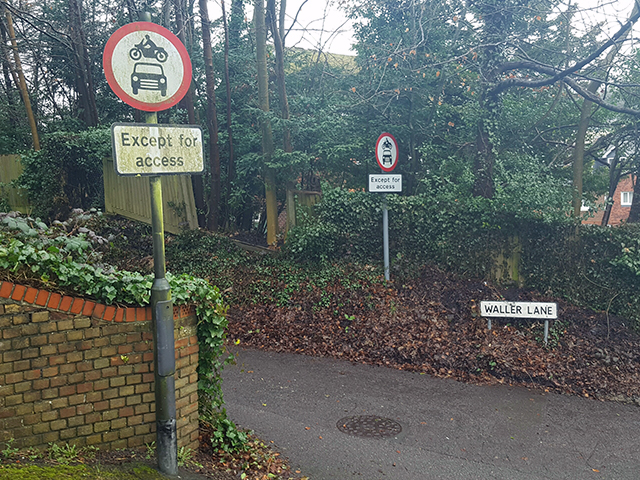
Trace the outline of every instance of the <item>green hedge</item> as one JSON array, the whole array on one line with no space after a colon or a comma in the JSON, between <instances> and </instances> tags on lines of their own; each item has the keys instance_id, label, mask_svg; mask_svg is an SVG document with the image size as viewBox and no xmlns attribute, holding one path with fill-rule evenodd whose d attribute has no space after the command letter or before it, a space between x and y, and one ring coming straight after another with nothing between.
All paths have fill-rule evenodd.
<instances>
[{"instance_id":1,"label":"green hedge","mask_svg":"<svg viewBox=\"0 0 640 480\"><path fill-rule=\"evenodd\" d=\"M637 322L640 320L640 225L629 224L613 228L590 225L582 225L576 230L575 226L558 224L550 225L531 223L522 231L523 251L521 270L526 285L541 292L564 298L578 305L587 306L596 310L606 310Z\"/></svg>"},{"instance_id":2,"label":"green hedge","mask_svg":"<svg viewBox=\"0 0 640 480\"><path fill-rule=\"evenodd\" d=\"M27 190L29 199L33 204L35 215L48 220L67 218L72 208L81 208L85 210L104 207L104 197L102 175L102 159L111 155L110 129L106 128L96 128L80 132L58 132L45 136L42 141L42 148L38 151L30 151L22 156L23 173L18 180L18 185Z\"/></svg>"},{"instance_id":3,"label":"green hedge","mask_svg":"<svg viewBox=\"0 0 640 480\"><path fill-rule=\"evenodd\" d=\"M407 197L389 194L390 252L393 260L391 272L402 273L404 267L411 268L425 264L434 264L451 271L474 277L490 278L500 253L508 255L517 237L521 246L520 279L526 287L598 310L606 310L640 322L640 226L626 225L614 228L578 225L567 216L541 214L540 210L512 211L502 199L460 198L442 193ZM382 260L382 196L359 191L352 192L326 188L322 202L315 206L314 215L304 219L301 225L293 230L287 241L286 253L301 261L335 260L346 257L358 262L379 264Z\"/></svg>"}]
</instances>

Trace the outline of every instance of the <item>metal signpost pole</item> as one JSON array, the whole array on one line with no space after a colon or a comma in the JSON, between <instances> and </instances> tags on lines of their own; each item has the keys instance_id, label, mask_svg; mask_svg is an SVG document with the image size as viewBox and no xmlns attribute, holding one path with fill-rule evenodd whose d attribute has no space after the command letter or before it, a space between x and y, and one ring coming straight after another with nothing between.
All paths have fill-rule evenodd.
<instances>
[{"instance_id":1,"label":"metal signpost pole","mask_svg":"<svg viewBox=\"0 0 640 480\"><path fill-rule=\"evenodd\" d=\"M389 241L388 218L387 194L383 194L383 239L384 261L384 270L385 280L388 281L390 280L389 253Z\"/></svg>"},{"instance_id":2,"label":"metal signpost pole","mask_svg":"<svg viewBox=\"0 0 640 480\"><path fill-rule=\"evenodd\" d=\"M165 252L161 176L150 176L150 190L154 269L154 280L151 290L150 302L152 310L152 319L154 342L154 373L156 414L156 452L160 472L169 475L178 475L177 454L177 438L175 392L175 352L173 310L170 287L165 275ZM146 124L157 124L157 112L146 112ZM150 12L143 12L142 21L151 22Z\"/></svg>"},{"instance_id":3,"label":"metal signpost pole","mask_svg":"<svg viewBox=\"0 0 640 480\"><path fill-rule=\"evenodd\" d=\"M103 67L108 84L121 100L146 114L145 124L113 123L112 128L112 146L116 174L124 176L149 176L154 266L154 280L151 290L152 326L153 330L156 432L156 443L159 471L165 475L174 476L178 475L175 385L175 353L173 307L170 287L166 277L161 175L203 174L204 166L201 129L196 126L183 127L171 125L159 125L156 112L166 110L177 104L189 89L192 77L192 66L187 50L177 37L167 29L151 22L151 13L144 12L140 21L124 25L111 35L104 48Z\"/></svg>"},{"instance_id":4,"label":"metal signpost pole","mask_svg":"<svg viewBox=\"0 0 640 480\"><path fill-rule=\"evenodd\" d=\"M156 416L157 455L159 470L163 473L170 475L177 475L177 440L176 417L175 388L175 358L173 308L169 283L165 277L165 257L161 176L150 176L150 182L154 267L155 278L152 286L150 303L152 308L152 316L154 339L154 369Z\"/></svg>"},{"instance_id":5,"label":"metal signpost pole","mask_svg":"<svg viewBox=\"0 0 640 480\"><path fill-rule=\"evenodd\" d=\"M401 192L401 175L385 175L393 171L397 164L398 156L398 145L396 139L390 133L382 133L377 140L375 148L376 161L384 173L381 175L369 175L369 191L374 191L383 193L383 243L384 265L384 274L386 282L390 280L388 209L386 192Z\"/></svg>"}]
</instances>

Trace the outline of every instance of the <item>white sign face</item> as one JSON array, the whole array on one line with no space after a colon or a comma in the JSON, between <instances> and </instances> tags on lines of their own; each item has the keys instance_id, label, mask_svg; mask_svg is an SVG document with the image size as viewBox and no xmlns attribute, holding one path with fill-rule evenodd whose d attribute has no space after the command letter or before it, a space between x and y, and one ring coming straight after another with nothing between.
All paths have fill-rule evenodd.
<instances>
[{"instance_id":1,"label":"white sign face","mask_svg":"<svg viewBox=\"0 0 640 480\"><path fill-rule=\"evenodd\" d=\"M193 174L202 173L204 169L204 162L202 132L199 126L175 126L148 124L112 124L112 145L116 172L120 175L144 175L181 174Z\"/></svg>"},{"instance_id":2,"label":"white sign face","mask_svg":"<svg viewBox=\"0 0 640 480\"><path fill-rule=\"evenodd\" d=\"M488 317L532 318L543 319L557 319L557 303L529 302L515 302L493 301L481 301L481 317Z\"/></svg>"},{"instance_id":3,"label":"white sign face","mask_svg":"<svg viewBox=\"0 0 640 480\"><path fill-rule=\"evenodd\" d=\"M191 82L192 66L186 49L175 35L163 27L149 22L135 22L123 26L112 35L105 46L103 57L103 66L108 83L119 98L135 108L147 111L158 111L167 109L179 102L188 89Z\"/></svg>"},{"instance_id":4,"label":"white sign face","mask_svg":"<svg viewBox=\"0 0 640 480\"><path fill-rule=\"evenodd\" d=\"M402 174L369 174L369 192L387 193L390 192L402 192Z\"/></svg>"},{"instance_id":5,"label":"white sign face","mask_svg":"<svg viewBox=\"0 0 640 480\"><path fill-rule=\"evenodd\" d=\"M398 159L398 145L396 139L390 133L382 133L379 137L376 143L376 160L381 169L385 172L391 172L396 167Z\"/></svg>"},{"instance_id":6,"label":"white sign face","mask_svg":"<svg viewBox=\"0 0 640 480\"><path fill-rule=\"evenodd\" d=\"M180 55L175 46L164 37L155 32L145 31L141 32L133 32L123 37L115 47L113 54L111 67L116 80L125 93L145 103L159 103L175 94L182 83L184 69L180 59ZM155 44L155 54L146 59L145 54L149 56L152 52L143 52L151 48L143 46L137 47L143 42Z\"/></svg>"}]
</instances>

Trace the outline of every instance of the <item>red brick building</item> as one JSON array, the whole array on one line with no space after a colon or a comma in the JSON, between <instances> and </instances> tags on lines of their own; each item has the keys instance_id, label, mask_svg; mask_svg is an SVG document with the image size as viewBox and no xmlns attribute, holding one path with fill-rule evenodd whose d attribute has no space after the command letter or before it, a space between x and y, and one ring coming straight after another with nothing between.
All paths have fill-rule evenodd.
<instances>
[{"instance_id":1,"label":"red brick building","mask_svg":"<svg viewBox=\"0 0 640 480\"><path fill-rule=\"evenodd\" d=\"M631 207L633 196L634 185L636 181L636 176L630 175L621 179L614 194L612 210L609 220L608 225L615 226L627 220ZM583 220L583 224L601 224L604 212L604 197L601 197L597 202L601 206L598 212L593 216Z\"/></svg>"}]
</instances>

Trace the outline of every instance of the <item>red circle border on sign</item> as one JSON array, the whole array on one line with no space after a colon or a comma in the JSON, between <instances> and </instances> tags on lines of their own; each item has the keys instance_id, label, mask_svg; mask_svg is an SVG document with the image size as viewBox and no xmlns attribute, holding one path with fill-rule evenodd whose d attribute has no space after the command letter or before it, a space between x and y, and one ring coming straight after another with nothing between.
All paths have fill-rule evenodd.
<instances>
[{"instance_id":1,"label":"red circle border on sign","mask_svg":"<svg viewBox=\"0 0 640 480\"><path fill-rule=\"evenodd\" d=\"M160 25L150 22L133 22L125 25L112 34L105 46L103 57L103 66L106 78L109 85L116 95L123 101L129 105L137 109L150 112L155 112L165 110L177 104L184 96L190 87L192 76L192 67L189 55L185 47L175 34ZM136 31L151 31L164 37L172 43L180 54L184 70L182 82L175 94L165 100L155 103L143 102L132 97L122 89L116 80L112 67L113 53L117 44L127 35Z\"/></svg>"},{"instance_id":2,"label":"red circle border on sign","mask_svg":"<svg viewBox=\"0 0 640 480\"><path fill-rule=\"evenodd\" d=\"M394 144L396 149L396 154L399 155L399 151L398 144L395 138L392 134L386 132L381 134L376 142L375 150L376 156L376 160L381 169L385 172L390 172L394 170L398 163L398 157L391 167L384 167L381 161L378 157L378 146L383 137L390 137Z\"/></svg>"}]
</instances>

